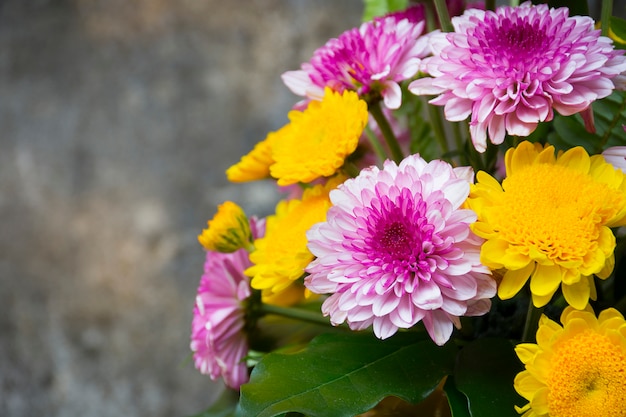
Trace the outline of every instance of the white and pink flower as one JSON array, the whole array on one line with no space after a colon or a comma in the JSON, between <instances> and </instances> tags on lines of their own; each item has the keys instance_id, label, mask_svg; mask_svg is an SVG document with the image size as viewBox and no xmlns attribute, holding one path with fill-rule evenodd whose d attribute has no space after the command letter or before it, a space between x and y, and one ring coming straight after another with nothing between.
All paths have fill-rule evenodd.
<instances>
[{"instance_id":1,"label":"white and pink flower","mask_svg":"<svg viewBox=\"0 0 626 417\"><path fill-rule=\"evenodd\" d=\"M215 381L221 376L228 387L237 389L249 379L248 370L245 360L249 347L245 326L246 304L252 293L250 286L250 279L242 272L251 265L247 251L243 248L231 253L207 251L203 274L198 289L193 315L190 347L193 352L194 365L202 374L207 374ZM264 234L265 222L251 218L250 225L255 238Z\"/></svg>"},{"instance_id":2,"label":"white and pink flower","mask_svg":"<svg viewBox=\"0 0 626 417\"><path fill-rule=\"evenodd\" d=\"M293 93L310 99L319 100L324 96L324 87L329 87L335 91L354 90L364 99L371 95L379 95L383 98L386 108L397 109L401 103L401 93L400 82L412 78L418 71L421 59L430 53L426 41L422 36L425 29L424 9L422 5L415 5L404 11L398 12L363 23L359 28L354 28L343 33L337 38L330 39L325 45L315 51L310 61L302 65L300 70L285 72L282 76L283 81Z\"/></svg>"},{"instance_id":3,"label":"white and pink flower","mask_svg":"<svg viewBox=\"0 0 626 417\"><path fill-rule=\"evenodd\" d=\"M506 135L526 136L534 131L539 122L552 120L554 110L566 116L586 110L593 101L609 96L615 87L612 79L626 70L626 59L621 51L615 50L610 39L602 36L594 27L594 22L590 17L577 16L569 17L568 8L550 8L546 5L533 6L528 2L516 7L501 7L494 11L469 9L462 15L452 19L455 33L435 33L429 37L433 56L422 61L422 70L431 76L416 80L408 87L416 95L439 95L429 102L444 107L446 119L459 122L470 116L470 131L474 147L482 153L487 147L487 133L492 144L501 144Z\"/></svg>"},{"instance_id":4,"label":"white and pink flower","mask_svg":"<svg viewBox=\"0 0 626 417\"><path fill-rule=\"evenodd\" d=\"M469 225L476 220L475 212L460 207L468 196L472 174L471 168L452 168L448 163L437 160L428 163L416 154L404 159L399 165L387 160L382 170L376 167L365 169L356 178L348 180L329 194L333 205L329 210L326 222L316 224L307 234L310 250L317 258L307 267L306 287L314 293L331 294L323 303L322 310L335 326L346 321L352 330L362 330L372 325L375 335L382 339L388 338L401 328L410 328L422 320L431 338L440 346L450 338L454 326L460 327L459 316L482 315L488 311L497 287L487 268L480 263L479 254L482 240L471 232Z\"/></svg>"}]
</instances>

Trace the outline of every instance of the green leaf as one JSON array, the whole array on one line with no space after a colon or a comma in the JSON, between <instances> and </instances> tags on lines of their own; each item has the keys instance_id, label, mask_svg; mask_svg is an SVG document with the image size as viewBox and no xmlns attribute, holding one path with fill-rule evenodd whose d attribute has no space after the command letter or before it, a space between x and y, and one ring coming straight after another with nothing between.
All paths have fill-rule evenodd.
<instances>
[{"instance_id":1,"label":"green leaf","mask_svg":"<svg viewBox=\"0 0 626 417\"><path fill-rule=\"evenodd\" d=\"M459 353L454 375L456 386L468 399L470 415L474 417L519 417L513 406L524 404L524 399L517 394L513 387L514 376L522 370L521 364L514 351L514 347L508 340L500 338L481 338L471 343L462 349Z\"/></svg>"},{"instance_id":2,"label":"green leaf","mask_svg":"<svg viewBox=\"0 0 626 417\"><path fill-rule=\"evenodd\" d=\"M626 146L626 133L623 128L626 123L626 93L619 91L614 91L611 95L603 99L595 101L592 105L595 123L596 133L587 133L582 119L579 113L568 117L555 114L553 125L554 131L548 135L548 142L563 150L576 146L583 146L589 153L596 154L611 146Z\"/></svg>"},{"instance_id":3,"label":"green leaf","mask_svg":"<svg viewBox=\"0 0 626 417\"><path fill-rule=\"evenodd\" d=\"M618 37L626 41L626 20L623 19L615 16L612 16L610 20L610 28L613 33Z\"/></svg>"},{"instance_id":4,"label":"green leaf","mask_svg":"<svg viewBox=\"0 0 626 417\"><path fill-rule=\"evenodd\" d=\"M452 415L452 417L470 417L470 413L468 407L468 400L466 396L457 389L454 380L454 378L451 374L447 379L444 385L444 390L446 394Z\"/></svg>"},{"instance_id":5,"label":"green leaf","mask_svg":"<svg viewBox=\"0 0 626 417\"><path fill-rule=\"evenodd\" d=\"M318 336L302 351L291 354L269 353L254 369L249 383L242 385L238 416L270 417L291 411L300 412L308 416L353 416L371 409L385 397L393 395L411 403L416 403L427 397L436 387L443 377L451 373L457 349L452 343L440 348L421 333L400 333L386 340L380 340L369 334L348 333L344 334L329 334Z\"/></svg>"},{"instance_id":6,"label":"green leaf","mask_svg":"<svg viewBox=\"0 0 626 417\"><path fill-rule=\"evenodd\" d=\"M579 115L563 116L555 114L553 125L554 131L548 135L548 142L560 150L565 150L577 146L581 146L585 148L588 153L594 153L599 144L601 139L598 135L587 132L585 128L582 120Z\"/></svg>"},{"instance_id":7,"label":"green leaf","mask_svg":"<svg viewBox=\"0 0 626 417\"><path fill-rule=\"evenodd\" d=\"M393 11L404 10L408 5L408 0L364 0L364 6L365 6L363 18L363 22L371 20L375 17L383 15Z\"/></svg>"}]
</instances>

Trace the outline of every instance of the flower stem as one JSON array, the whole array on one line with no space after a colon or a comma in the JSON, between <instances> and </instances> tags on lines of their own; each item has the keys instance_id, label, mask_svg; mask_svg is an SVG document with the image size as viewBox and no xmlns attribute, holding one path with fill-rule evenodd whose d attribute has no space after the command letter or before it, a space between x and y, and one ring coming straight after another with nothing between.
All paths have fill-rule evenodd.
<instances>
[{"instance_id":1,"label":"flower stem","mask_svg":"<svg viewBox=\"0 0 626 417\"><path fill-rule=\"evenodd\" d=\"M452 124L453 135L455 140L456 148L459 152L459 161L461 165L468 165L468 160L467 155L463 152L464 146L464 138L462 132L462 126L466 132L467 130L467 122L463 123L464 122L457 122Z\"/></svg>"},{"instance_id":2,"label":"flower stem","mask_svg":"<svg viewBox=\"0 0 626 417\"><path fill-rule=\"evenodd\" d=\"M441 112L439 108L433 105L427 103L427 106L429 118L433 132L441 148L442 154L449 154L449 146L445 135Z\"/></svg>"},{"instance_id":3,"label":"flower stem","mask_svg":"<svg viewBox=\"0 0 626 417\"><path fill-rule=\"evenodd\" d=\"M354 178L359 175L360 171L359 169L354 163L350 162L345 162L343 166L343 169L346 174L353 178Z\"/></svg>"},{"instance_id":4,"label":"flower stem","mask_svg":"<svg viewBox=\"0 0 626 417\"><path fill-rule=\"evenodd\" d=\"M434 0L435 7L441 27L443 32L453 32L454 30L449 14L445 0Z\"/></svg>"},{"instance_id":5,"label":"flower stem","mask_svg":"<svg viewBox=\"0 0 626 417\"><path fill-rule=\"evenodd\" d=\"M613 0L602 0L601 19L601 36L607 36L609 35L611 15L612 15L613 4Z\"/></svg>"},{"instance_id":6,"label":"flower stem","mask_svg":"<svg viewBox=\"0 0 626 417\"><path fill-rule=\"evenodd\" d=\"M317 312L294 308L275 306L277 305L263 304L260 309L261 314L271 314L293 319L327 326L331 326L329 319L321 315Z\"/></svg>"},{"instance_id":7,"label":"flower stem","mask_svg":"<svg viewBox=\"0 0 626 417\"><path fill-rule=\"evenodd\" d=\"M369 126L365 126L365 132L368 139L373 148L373 149L380 161L380 162L384 162L387 158L385 150L378 136Z\"/></svg>"},{"instance_id":8,"label":"flower stem","mask_svg":"<svg viewBox=\"0 0 626 417\"><path fill-rule=\"evenodd\" d=\"M403 153L399 145L398 141L381 109L379 101L369 103L369 112L371 113L380 129L385 139L391 153L392 159L398 164L404 157Z\"/></svg>"},{"instance_id":9,"label":"flower stem","mask_svg":"<svg viewBox=\"0 0 626 417\"><path fill-rule=\"evenodd\" d=\"M511 7L515 7L519 6L519 0L510 0L509 4L510 4Z\"/></svg>"},{"instance_id":10,"label":"flower stem","mask_svg":"<svg viewBox=\"0 0 626 417\"><path fill-rule=\"evenodd\" d=\"M543 307L539 308L535 307L531 297L528 308L523 332L521 342L534 342L539 320L543 311Z\"/></svg>"}]
</instances>

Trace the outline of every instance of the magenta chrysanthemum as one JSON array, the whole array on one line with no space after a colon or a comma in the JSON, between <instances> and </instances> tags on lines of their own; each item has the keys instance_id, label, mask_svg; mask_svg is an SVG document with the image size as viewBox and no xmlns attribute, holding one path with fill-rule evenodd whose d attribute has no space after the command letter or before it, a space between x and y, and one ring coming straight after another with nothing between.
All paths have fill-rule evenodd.
<instances>
[{"instance_id":1,"label":"magenta chrysanthemum","mask_svg":"<svg viewBox=\"0 0 626 417\"><path fill-rule=\"evenodd\" d=\"M401 89L398 83L412 77L417 73L421 59L429 53L427 42L421 36L425 28L423 5L416 5L405 11L378 18L364 23L358 28L353 28L330 40L322 47L315 51L310 62L302 64L301 70L285 72L282 76L283 81L295 94L320 101L324 94L324 88L329 87L336 91L352 90L357 92L361 98L371 95L382 95L385 106L392 109L398 108L401 103Z\"/></svg>"},{"instance_id":2,"label":"magenta chrysanthemum","mask_svg":"<svg viewBox=\"0 0 626 417\"><path fill-rule=\"evenodd\" d=\"M482 315L490 309L490 299L496 292L495 283L479 260L481 240L471 232L469 226L477 218L473 211L460 208L468 195L471 173L469 168L454 168L442 161L426 162L416 154L403 160L400 165L387 161L382 170L374 167L363 170L358 177L347 181L330 194L333 206L328 210L326 222L316 224L307 234L310 250L317 258L308 266L305 284L313 293L332 294L323 302L322 310L335 326L346 321L353 330L360 330L372 326L377 337L383 339L391 336L400 328L410 328L422 320L431 338L440 346L450 338L454 325L460 328L459 317L466 315Z\"/></svg>"},{"instance_id":3,"label":"magenta chrysanthemum","mask_svg":"<svg viewBox=\"0 0 626 417\"><path fill-rule=\"evenodd\" d=\"M600 31L594 29L594 22L591 18L578 16L569 17L567 8L550 9L545 5L534 6L527 2L517 7L501 7L495 11L468 10L461 16L451 19L456 32L433 34L430 39L434 56L425 60L422 67L431 77L413 81L409 87L414 94L439 95L430 102L436 105L444 105L446 118L452 121L464 120L471 115L470 124L471 137L476 149L482 152L486 149L487 132L492 143L501 144L506 134L526 136L533 132L539 122L552 120L554 110L563 115L571 115L585 110L593 101L607 96L615 89L612 79L626 69L626 60L621 51L615 50L609 38L600 36Z\"/></svg>"},{"instance_id":4,"label":"magenta chrysanthemum","mask_svg":"<svg viewBox=\"0 0 626 417\"><path fill-rule=\"evenodd\" d=\"M214 380L222 377L227 386L236 389L249 380L245 358L248 352L248 339L244 330L245 324L245 306L247 299L251 296L250 279L242 272L251 265L247 250L241 249L231 253L223 253L207 251L203 274L199 286L192 318L191 346L195 366L201 373L207 374ZM258 222L251 218L251 227L256 238L264 232L264 221Z\"/></svg>"}]
</instances>

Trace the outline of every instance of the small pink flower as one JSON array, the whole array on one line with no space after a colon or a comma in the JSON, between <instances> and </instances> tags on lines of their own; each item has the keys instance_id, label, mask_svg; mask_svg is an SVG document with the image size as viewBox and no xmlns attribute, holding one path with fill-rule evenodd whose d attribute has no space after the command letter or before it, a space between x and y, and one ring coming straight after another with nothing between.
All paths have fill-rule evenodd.
<instances>
[{"instance_id":1,"label":"small pink flower","mask_svg":"<svg viewBox=\"0 0 626 417\"><path fill-rule=\"evenodd\" d=\"M372 326L376 336L382 339L390 337L400 328L409 328L422 321L434 342L442 346L450 337L454 326L460 327L459 316L484 315L489 309L497 288L487 268L480 263L479 257L482 240L472 233L469 226L477 218L473 211L460 208L469 193L472 171L468 168L453 168L447 163L437 160L428 163L415 154L404 159L399 166L387 160L382 171L375 166L364 170L356 178L348 180L329 195L333 204L328 212L326 222L315 224L307 234L310 250L317 258L308 266L304 285L315 294L332 294L323 302L322 310L335 326L346 321L353 330L360 330Z\"/></svg>"},{"instance_id":2,"label":"small pink flower","mask_svg":"<svg viewBox=\"0 0 626 417\"><path fill-rule=\"evenodd\" d=\"M429 37L434 56L423 61L423 70L431 76L411 82L408 90L419 95L438 95L430 103L444 106L446 118L452 121L464 120L471 115L470 132L475 148L482 153L486 148L487 131L492 144L501 144L506 134L526 136L533 132L539 122L553 120L553 110L567 116L583 111L595 100L608 96L615 89L612 79L626 69L626 61L622 51L615 50L609 38L600 36L591 18L578 16L569 17L567 8L549 9L547 5L534 6L527 2L517 7L500 7L496 11L468 10L461 16L452 19L455 33L435 33Z\"/></svg>"},{"instance_id":3,"label":"small pink flower","mask_svg":"<svg viewBox=\"0 0 626 417\"><path fill-rule=\"evenodd\" d=\"M245 357L248 352L248 340L245 330L245 311L247 299L251 296L250 279L242 272L251 265L246 249L241 249L231 253L223 253L207 251L203 274L200 283L193 312L192 327L190 348L193 352L194 365L202 374L207 374L214 380L222 377L227 386L237 389L249 380ZM256 238L264 231L264 221L251 220L251 228Z\"/></svg>"},{"instance_id":4,"label":"small pink flower","mask_svg":"<svg viewBox=\"0 0 626 417\"><path fill-rule=\"evenodd\" d=\"M398 83L412 77L417 73L421 59L429 53L426 40L421 37L425 26L423 5L416 5L406 10L395 13L363 23L360 27L349 30L330 40L322 47L315 51L310 62L303 63L300 70L285 72L282 76L283 81L293 93L311 99L322 100L325 86L337 91L352 90L357 92L361 98L381 96L387 108L396 109L401 105L401 89Z\"/></svg>"}]
</instances>

